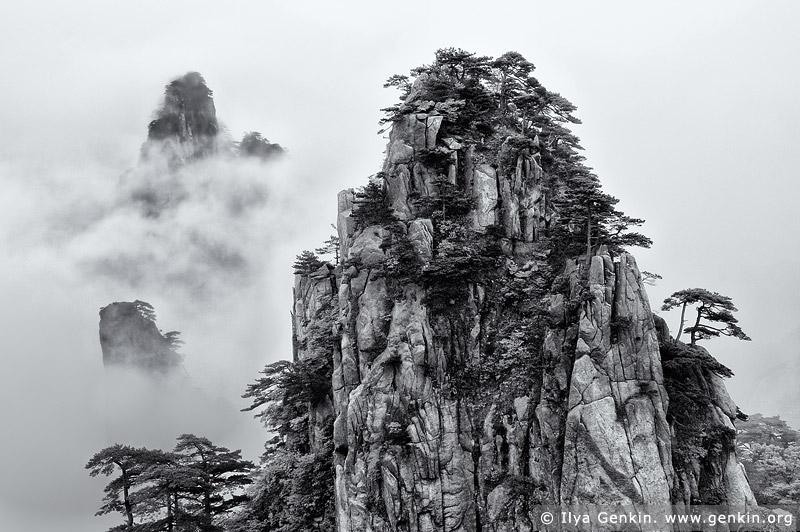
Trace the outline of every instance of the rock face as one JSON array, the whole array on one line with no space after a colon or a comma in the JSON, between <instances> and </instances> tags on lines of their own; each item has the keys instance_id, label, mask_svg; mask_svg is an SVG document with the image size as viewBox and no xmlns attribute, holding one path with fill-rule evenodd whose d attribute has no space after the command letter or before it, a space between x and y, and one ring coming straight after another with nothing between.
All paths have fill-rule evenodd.
<instances>
[{"instance_id":1,"label":"rock face","mask_svg":"<svg viewBox=\"0 0 800 532\"><path fill-rule=\"evenodd\" d=\"M441 325L432 321L420 287L407 287L402 300L391 303L382 280L366 269L341 282L340 297L343 324L341 359L335 359L334 390L336 412L338 530L477 530L478 522L492 530L524 530L529 519L524 513L525 503L604 503L669 504L673 478L669 425L666 420L667 399L662 378L658 344L647 299L633 258L624 254L616 264L608 255L595 255L590 264L568 264L570 297L580 293L582 273L588 272L588 288L594 299L582 305L577 322L570 322L563 316L564 296L554 295L549 311L558 317L546 332L544 360L546 367L539 389L533 388L503 409L494 404L478 417L465 400L452 396L439 385L452 379L455 361L436 337ZM470 334L450 341L467 346ZM469 357L481 358L481 348L477 345ZM480 328L480 311L473 316L474 328Z\"/></svg>"},{"instance_id":2,"label":"rock face","mask_svg":"<svg viewBox=\"0 0 800 532\"><path fill-rule=\"evenodd\" d=\"M336 308L336 278L333 271L326 264L313 272L295 276L294 297L295 302L292 314L294 361L306 364L317 369L321 369L326 379L330 379L332 368L330 337ZM311 452L318 451L322 441L331 436L327 427L331 426L334 414L332 399L328 394L320 397L309 406L308 419L308 440Z\"/></svg>"},{"instance_id":3,"label":"rock face","mask_svg":"<svg viewBox=\"0 0 800 532\"><path fill-rule=\"evenodd\" d=\"M155 119L148 125L148 141L142 146L142 160L162 158L172 167L179 166L191 160L207 157L218 151L217 137L219 130L212 93L199 73L191 72L172 81L166 88L164 102Z\"/></svg>"},{"instance_id":4,"label":"rock face","mask_svg":"<svg viewBox=\"0 0 800 532\"><path fill-rule=\"evenodd\" d=\"M467 300L450 312L432 311L427 292L419 283L404 283L392 293L382 267L390 258L384 227L374 226L359 229L339 223L344 269L339 282L340 347L334 359L335 455L338 523L339 531L386 530L526 530L534 526L526 508L537 503L633 503L668 504L674 480L667 403L652 313L633 257L624 253L615 261L602 249L588 261L569 261L562 275L563 293L538 293L550 322L542 328L541 371L534 371L527 388L510 397L499 389L483 388L484 399L478 401L465 390L478 383L460 383L465 366L480 370L496 356L498 338L488 339L489 332L509 331L501 322L523 329L537 321L518 312L500 311L491 286L472 285ZM388 203L403 226L419 265L428 265L433 255L433 226L412 198L438 195L435 170L420 162L421 151L436 148L445 160L438 173L473 197L472 227L478 234L500 225L507 250L501 276L533 285L548 267L529 247L548 226L538 155L525 148L512 157L506 144L500 149L505 165L493 166L477 162L474 151L453 139L436 137L440 121L417 113L393 125L384 172ZM340 221L346 218L353 203L340 197Z\"/></svg>"},{"instance_id":5,"label":"rock face","mask_svg":"<svg viewBox=\"0 0 800 532\"><path fill-rule=\"evenodd\" d=\"M690 504L700 502L707 504L757 505L743 466L738 460L736 454L734 421L741 415L736 405L730 397L720 376L703 365L686 365L681 356L688 348L684 343L672 339L665 321L656 315L655 320L663 362L667 376L667 387L672 396L671 424L673 459L676 475L673 491L673 500L677 503ZM714 360L703 347L695 346L696 353L704 360ZM696 398L689 405L685 395L685 390L692 390Z\"/></svg>"},{"instance_id":6,"label":"rock face","mask_svg":"<svg viewBox=\"0 0 800 532\"><path fill-rule=\"evenodd\" d=\"M183 357L175 350L178 344L177 333L172 332L163 335L156 325L152 306L139 300L132 302L115 302L101 309L100 314L99 333L104 365L108 367L125 367L139 370L156 375L168 375L180 369Z\"/></svg>"},{"instance_id":7,"label":"rock face","mask_svg":"<svg viewBox=\"0 0 800 532\"><path fill-rule=\"evenodd\" d=\"M495 165L482 163L486 156L477 155L474 148L451 137L441 138L437 136L442 122L440 117L417 113L405 117L393 125L383 170L390 205L399 219L410 220L420 215L420 207L413 200L420 197L436 197L438 192L435 181L440 177L453 184L459 184L470 190L476 204L472 214L474 229L483 232L490 226L501 225L507 238L528 242L534 241L538 234L548 227L552 217L546 210L546 196L542 183L544 175L540 163L541 155L536 147L514 149L508 141L499 148L500 160L506 162L503 175L498 176ZM441 159L439 168L433 168L420 161L420 155L435 151Z\"/></svg>"},{"instance_id":8,"label":"rock face","mask_svg":"<svg viewBox=\"0 0 800 532\"><path fill-rule=\"evenodd\" d=\"M658 343L647 298L634 259L624 253L615 264L609 255L595 255L588 266L588 292L591 296L580 311L569 386L559 500L566 504L594 503L661 504L668 502L673 473L670 452L670 433L666 418L668 403L660 364ZM548 355L555 358L565 351L563 343L555 341L556 350ZM573 270L570 276L572 286L577 287L581 272ZM545 403L540 411L543 419L551 408Z\"/></svg>"},{"instance_id":9,"label":"rock face","mask_svg":"<svg viewBox=\"0 0 800 532\"><path fill-rule=\"evenodd\" d=\"M299 344L319 313L323 327L331 324L333 429L337 528L341 532L423 532L529 531L538 529L532 507L542 504L635 504L754 503L732 446L718 445L700 430L687 434L673 414L661 357L670 335L657 327L634 257L615 248L597 244L577 259L561 256L557 238L579 240L582 229L558 222L559 208L553 196L564 193L553 154L559 141L551 136L546 154L537 134L513 135L509 126L489 139L473 133L459 134L437 111L456 104L420 100L422 73L399 108L409 111L394 120L380 181L391 216L380 222L358 223L358 198L351 190L340 193L338 223L341 263L301 276L295 286L294 329ZM737 411L714 370L698 370L694 384L707 390L709 402L697 406L711 430L728 435ZM320 428L330 411L325 402L311 417ZM330 300L336 306L332 315L320 311ZM550 175L542 168L547 155Z\"/></svg>"}]
</instances>

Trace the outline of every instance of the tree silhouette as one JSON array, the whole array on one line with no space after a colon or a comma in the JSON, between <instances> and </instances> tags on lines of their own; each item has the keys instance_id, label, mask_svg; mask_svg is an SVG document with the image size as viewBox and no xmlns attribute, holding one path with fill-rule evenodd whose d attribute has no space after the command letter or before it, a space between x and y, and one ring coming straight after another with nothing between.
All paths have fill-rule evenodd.
<instances>
[{"instance_id":1,"label":"tree silhouette","mask_svg":"<svg viewBox=\"0 0 800 532\"><path fill-rule=\"evenodd\" d=\"M383 186L382 180L375 179L370 181L364 188L355 192L353 211L351 215L356 221L356 225L361 228L365 228L372 225L386 225L396 220L391 209L386 205L386 191Z\"/></svg>"},{"instance_id":2,"label":"tree silhouette","mask_svg":"<svg viewBox=\"0 0 800 532\"><path fill-rule=\"evenodd\" d=\"M97 452L88 462L85 468L90 470L90 477L101 475L110 476L119 468L119 476L111 480L104 490L105 494L104 503L95 515L102 515L114 512L124 513L128 527L133 526L136 500L132 495L132 488L139 482L140 478L149 467L168 461L163 453L143 448L135 448L126 445L116 444Z\"/></svg>"},{"instance_id":3,"label":"tree silhouette","mask_svg":"<svg viewBox=\"0 0 800 532\"><path fill-rule=\"evenodd\" d=\"M105 488L104 503L96 515L120 512L125 516L126 523L110 529L143 532L186 530L205 532L215 532L221 530L215 523L218 517L234 509L248 499L242 488L251 482L249 474L254 467L252 463L241 459L241 452L214 445L209 439L189 434L180 436L173 452L115 444L96 453L85 466L91 476L103 475L110 476L119 470L119 476L112 479Z\"/></svg>"},{"instance_id":4,"label":"tree silhouette","mask_svg":"<svg viewBox=\"0 0 800 532\"><path fill-rule=\"evenodd\" d=\"M323 246L315 249L315 253L321 255L333 255L335 264L339 264L340 246L340 241L338 235L331 235L328 239L323 242Z\"/></svg>"},{"instance_id":5,"label":"tree silhouette","mask_svg":"<svg viewBox=\"0 0 800 532\"><path fill-rule=\"evenodd\" d=\"M587 256L591 256L593 246L604 244L616 252L627 246L636 246L649 248L652 242L648 237L636 232L628 232L630 228L641 225L644 220L629 217L615 208L618 199L602 192L599 181L595 175L585 170L575 172L566 178L567 185L562 195L555 200L558 211L558 224L554 232L561 235L561 239L570 251L578 253L577 241L567 235L581 235Z\"/></svg>"},{"instance_id":6,"label":"tree silhouette","mask_svg":"<svg viewBox=\"0 0 800 532\"><path fill-rule=\"evenodd\" d=\"M296 256L295 262L293 265L294 273L303 275L312 273L318 269L325 263L314 253L305 249L301 254Z\"/></svg>"},{"instance_id":7,"label":"tree silhouette","mask_svg":"<svg viewBox=\"0 0 800 532\"><path fill-rule=\"evenodd\" d=\"M738 320L731 314L737 311L730 297L726 296L700 288L693 288L677 291L665 300L662 309L666 311L677 307L681 307L681 317L676 340L680 339L681 331L690 334L690 345L694 346L698 340L707 339L723 335L749 341L750 339L737 324ZM697 305L696 309L697 315L694 325L684 329L686 308L692 305ZM717 327L713 325L722 325Z\"/></svg>"},{"instance_id":8,"label":"tree silhouette","mask_svg":"<svg viewBox=\"0 0 800 532\"><path fill-rule=\"evenodd\" d=\"M184 434L179 437L174 452L179 458L180 463L191 468L195 476L195 493L200 493L202 507L200 521L203 530L211 530L214 518L227 512L248 499L240 489L251 482L248 472L254 467L252 463L241 458L241 451L235 451L213 444L209 439L191 434Z\"/></svg>"},{"instance_id":9,"label":"tree silhouette","mask_svg":"<svg viewBox=\"0 0 800 532\"><path fill-rule=\"evenodd\" d=\"M142 316L144 318L155 323L156 319L154 308L151 304L140 300L135 300L133 303L136 309Z\"/></svg>"}]
</instances>

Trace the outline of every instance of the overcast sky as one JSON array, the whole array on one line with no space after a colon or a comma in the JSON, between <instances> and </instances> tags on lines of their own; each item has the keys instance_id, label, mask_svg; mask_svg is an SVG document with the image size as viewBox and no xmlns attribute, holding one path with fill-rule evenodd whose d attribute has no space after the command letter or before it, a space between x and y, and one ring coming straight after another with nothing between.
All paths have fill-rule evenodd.
<instances>
[{"instance_id":1,"label":"overcast sky","mask_svg":"<svg viewBox=\"0 0 800 532\"><path fill-rule=\"evenodd\" d=\"M166 446L181 431L202 432L256 460L265 435L257 422L236 411L245 405L238 396L266 362L290 357L291 261L300 250L317 247L331 232L338 190L361 185L380 168L386 139L377 134L381 108L395 103L396 93L381 86L386 78L432 60L435 49L452 45L492 57L514 49L536 65L538 80L576 104L587 161L627 214L648 220L643 231L656 241L652 250L633 250L641 268L664 276L658 286L648 289L654 307L674 290L699 286L734 297L741 325L753 342L715 340L706 346L737 374L727 385L745 412L770 408L751 391L765 369L780 374L797 355L799 285L792 281L800 267L796 146L800 137L797 63L800 56L800 6L795 2L594 2L346 2L159 2L138 0L117 2L2 2L0 12L0 220L1 370L0 530L102 531L120 520L94 517L105 481L90 482L82 466L95 451L110 444L109 405L121 405L104 377L97 335L98 309L113 301L141 299L154 304L162 329L183 331L187 370L197 388L175 399L187 412L174 434L149 435L143 427L129 443ZM207 193L221 178L235 184L216 191L232 201L255 190L265 199L232 222L214 197L198 193L170 224L138 224L119 199L120 177L137 164L139 149L166 82L188 71L201 71L214 93L219 118L235 138L254 129L291 150L289 160L275 167L206 167L196 181ZM244 259L240 270L211 272L181 252L181 242L198 240L205 242L230 234L230 247ZM129 261L153 266L134 278L101 271L97 265ZM134 410L120 409L115 417L145 423ZM183 412L152 414L167 423ZM201 280L203 295L193 294Z\"/></svg>"}]
</instances>

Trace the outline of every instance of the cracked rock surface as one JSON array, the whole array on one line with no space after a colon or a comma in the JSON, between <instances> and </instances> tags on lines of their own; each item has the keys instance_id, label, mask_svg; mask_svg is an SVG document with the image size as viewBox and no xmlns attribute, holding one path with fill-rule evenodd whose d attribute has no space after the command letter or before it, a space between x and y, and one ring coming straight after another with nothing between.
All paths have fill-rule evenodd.
<instances>
[{"instance_id":1,"label":"cracked rock surface","mask_svg":"<svg viewBox=\"0 0 800 532\"><path fill-rule=\"evenodd\" d=\"M336 514L338 532L458 532L535 530L532 507L541 504L685 504L712 491L730 502L753 500L734 453L726 452L675 471L675 454L681 442L668 415L670 404L661 363L662 331L657 328L635 259L627 253L613 254L601 245L589 258L569 259L557 275L559 286L548 275L550 263L539 245L556 213L549 206L538 151L531 149L513 152L508 142L501 143L499 164L489 164L470 142L442 134L442 119L432 111L407 114L393 124L380 181L394 219L391 224L358 227L352 215L355 198L352 190L340 192L338 226L342 260L296 284L295 327L299 333L312 326L321 301L329 301L334 309L331 325L337 338L333 356L333 389L330 408L324 404L314 418L319 422L333 415ZM397 264L392 240L398 234L407 240L406 255L424 272L437 259L437 222L420 208L419 198L438 200L441 182L450 182L473 199L467 223L477 238L494 234L502 251L493 282L471 282L463 299L432 306L430 291L419 278L393 278L386 264ZM503 381L484 385L480 371L496 369L504 353L522 353L533 350L526 380L512 373ZM718 377L700 376L715 398L708 414L709 423L730 425L736 410ZM526 288L522 306L538 309L534 314L504 310L502 299L511 296L498 285ZM423 162L435 150L437 168Z\"/></svg>"}]
</instances>

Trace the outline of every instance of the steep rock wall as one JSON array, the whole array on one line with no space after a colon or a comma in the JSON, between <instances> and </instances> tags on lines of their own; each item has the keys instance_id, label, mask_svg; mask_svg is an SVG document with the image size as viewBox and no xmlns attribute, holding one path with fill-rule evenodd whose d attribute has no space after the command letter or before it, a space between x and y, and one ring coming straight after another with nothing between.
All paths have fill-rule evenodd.
<instances>
[{"instance_id":1,"label":"steep rock wall","mask_svg":"<svg viewBox=\"0 0 800 532\"><path fill-rule=\"evenodd\" d=\"M716 362L702 346L690 347L671 337L665 321L656 315L655 322L667 380L667 388L673 399L673 407L669 413L674 463L676 472L673 489L673 499L676 504L726 504L738 506L755 506L756 502L748 481L744 466L737 460L735 442L735 420L743 416L727 392L722 378L708 361Z\"/></svg>"},{"instance_id":2,"label":"steep rock wall","mask_svg":"<svg viewBox=\"0 0 800 532\"><path fill-rule=\"evenodd\" d=\"M333 338L332 329L334 321L334 315L338 310L336 303L337 286L335 274L327 264L313 272L295 275L294 298L295 303L292 312L294 362L304 363L321 377L329 379L332 363ZM331 437L330 430L333 420L333 404L331 394L319 392L310 403L308 409L308 441L311 452L319 451L325 440Z\"/></svg>"},{"instance_id":3,"label":"steep rock wall","mask_svg":"<svg viewBox=\"0 0 800 532\"><path fill-rule=\"evenodd\" d=\"M470 191L475 201L475 208L472 215L473 227L480 232L491 226L501 225L507 238L531 243L551 222L552 210L548 209L546 193L542 183L544 175L540 162L541 155L538 148L538 140L530 147L515 150L510 136L499 148L499 161L489 162L483 154L476 153L475 145L450 137L438 138L443 117L424 113L414 113L403 117L392 128L383 170L390 205L400 220L411 220L419 214L419 208L413 200L417 197L437 197L436 179L443 179ZM435 168L421 160L432 152L438 160Z\"/></svg>"},{"instance_id":4,"label":"steep rock wall","mask_svg":"<svg viewBox=\"0 0 800 532\"><path fill-rule=\"evenodd\" d=\"M182 356L175 351L176 344L170 337L177 339L176 333L162 334L155 323L152 306L139 300L134 302L116 302L108 305L100 310L99 334L104 364L107 368L114 366L132 368L154 374L163 375L170 374L181 368Z\"/></svg>"},{"instance_id":5,"label":"steep rock wall","mask_svg":"<svg viewBox=\"0 0 800 532\"><path fill-rule=\"evenodd\" d=\"M166 88L163 105L157 113L157 118L148 125L148 141L142 146L141 155L143 160L153 160L166 162L171 167L179 166L191 160L210 156L218 151L217 139L219 128L212 93L202 76L196 72L190 72L172 81Z\"/></svg>"},{"instance_id":6,"label":"steep rock wall","mask_svg":"<svg viewBox=\"0 0 800 532\"><path fill-rule=\"evenodd\" d=\"M588 262L569 261L563 274L564 293L549 293L543 298L549 319L543 335L540 370L526 391L510 398L488 392L479 402L462 391L461 368L489 357L488 331L500 329L502 320L526 328L526 317L495 311L491 286L472 285L468 299L448 314L431 310L425 288L415 281L392 288L381 267L393 258L382 225L356 229L349 215L353 206L352 190L339 196L343 271L338 294L341 343L334 360L333 387L337 514L339 531L428 531L527 530L532 526L528 508L535 503L669 503L674 477L667 406L656 334L650 309L634 259L626 253L614 260L603 249ZM425 266L434 254L432 222L418 215L417 197L437 197L437 174L474 197L473 229L479 233L500 225L506 262L499 275L534 283L547 264L535 256L535 242L549 222L536 154L520 153L509 165L493 167L477 159L472 148L452 139L437 139L438 120L417 113L394 125L384 171L387 202L404 225L419 263ZM420 151L436 148L450 160L436 171L418 161Z\"/></svg>"},{"instance_id":7,"label":"steep rock wall","mask_svg":"<svg viewBox=\"0 0 800 532\"><path fill-rule=\"evenodd\" d=\"M564 504L596 503L645 504L663 504L668 502L672 476L669 428L666 419L668 400L663 384L657 339L648 302L635 261L625 253L615 263L608 254L592 256L586 277L569 262L570 280L573 291L580 285L580 279L587 277L577 327L577 339L573 345L555 340L546 349L547 356L552 358L570 353L561 365L571 374L566 402L543 402L538 412L551 428L544 433L544 437L563 436L563 455L559 499ZM566 423L562 431L555 421L553 412L566 412ZM558 383L559 395L563 394L563 381Z\"/></svg>"},{"instance_id":8,"label":"steep rock wall","mask_svg":"<svg viewBox=\"0 0 800 532\"><path fill-rule=\"evenodd\" d=\"M423 101L421 86L426 74L420 75L393 117L386 160L377 180L385 196L368 216L359 217L359 202L377 201L349 190L339 193L338 230L342 261L296 285L295 335L299 310L312 322L317 287L327 295L329 281L334 284L332 392L336 522L339 532L385 531L500 532L536 530L533 507L540 504L642 504L752 503L752 496L727 439L736 409L715 372L699 369L692 382L708 391L709 401L690 406L710 429L688 431L676 421L662 362L666 341L659 333L633 256L599 244L601 231L580 215L579 201L573 198L571 219L558 218L567 185L583 186L569 175L570 154L556 154L563 130L518 119L509 106L486 135L439 113L459 101ZM571 251L589 248L580 258L565 258L564 241ZM591 176L582 173L584 190L593 190ZM387 208L392 212L377 221L374 216ZM576 240L589 233L587 245Z\"/></svg>"}]
</instances>

